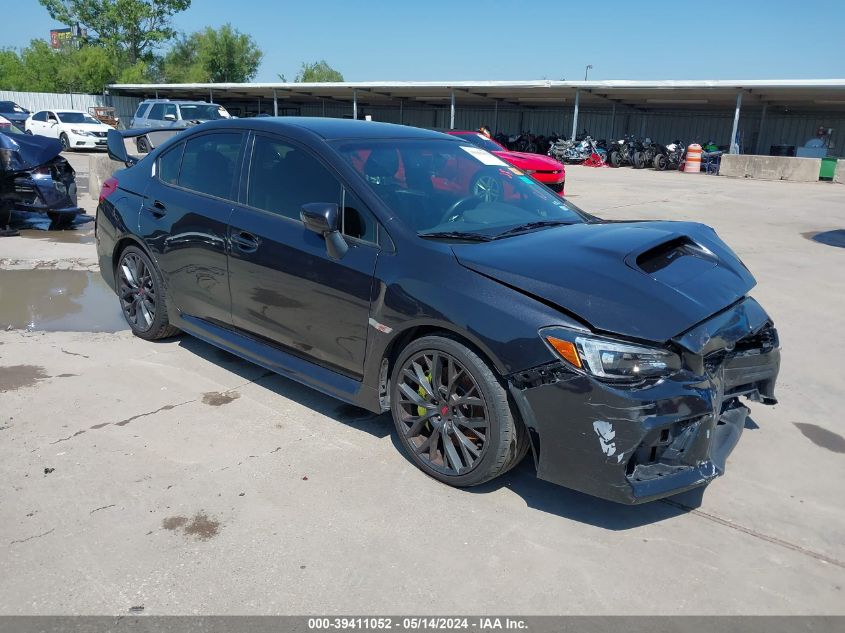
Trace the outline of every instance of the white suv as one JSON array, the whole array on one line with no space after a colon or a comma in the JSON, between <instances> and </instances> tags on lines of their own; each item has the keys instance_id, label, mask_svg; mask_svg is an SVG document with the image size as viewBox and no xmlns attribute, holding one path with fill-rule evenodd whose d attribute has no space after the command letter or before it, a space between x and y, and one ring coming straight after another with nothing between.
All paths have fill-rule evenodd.
<instances>
[{"instance_id":1,"label":"white suv","mask_svg":"<svg viewBox=\"0 0 845 633\"><path fill-rule=\"evenodd\" d=\"M163 128L167 127L184 128L207 121L232 118L223 106L203 101L174 101L167 99L153 99L142 101L130 123L130 128L134 129L143 128ZM138 152L147 153L152 147L146 137L138 137L137 142Z\"/></svg>"}]
</instances>

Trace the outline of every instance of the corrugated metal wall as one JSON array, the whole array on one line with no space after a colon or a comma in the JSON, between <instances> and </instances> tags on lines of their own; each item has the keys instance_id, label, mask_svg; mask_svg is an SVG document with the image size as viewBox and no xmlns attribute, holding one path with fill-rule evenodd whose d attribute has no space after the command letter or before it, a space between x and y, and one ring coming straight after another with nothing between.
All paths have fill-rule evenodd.
<instances>
[{"instance_id":1,"label":"corrugated metal wall","mask_svg":"<svg viewBox=\"0 0 845 633\"><path fill-rule=\"evenodd\" d=\"M641 112L620 105L614 114L611 108L597 109L582 108L579 112L578 133L585 130L596 139L620 137L626 133L649 137L658 142L667 143L679 138L686 143L712 140L720 145L729 145L734 111L691 111ZM547 136L559 135L568 137L571 133L573 110L572 106L540 108L492 107L462 107L458 101L454 126L459 129L476 129L482 125L507 134L526 131ZM818 127L834 128L832 155L845 156L845 112L788 112L771 110L767 113L759 146L761 153L767 154L771 146L780 144L800 146L814 136ZM35 93L0 91L0 100L12 100L33 111L60 108L87 110L88 106L109 105L117 108L123 126L128 123L141 100L133 97L72 94ZM431 128L449 128L449 105L433 106L404 103L401 111L398 103L388 106L358 106L359 119L368 114L375 120ZM321 104L301 105L279 100L280 115L345 117L352 118L352 104L328 101ZM757 105L742 110L739 129L743 153L754 153L758 146L761 109ZM224 93L216 93L215 100L242 115L253 115L259 111L272 114L273 100L250 101L226 99Z\"/></svg>"},{"instance_id":2,"label":"corrugated metal wall","mask_svg":"<svg viewBox=\"0 0 845 633\"><path fill-rule=\"evenodd\" d=\"M11 91L0 91L0 100L8 100L13 101L33 112L50 109L66 109L87 111L90 106L110 106L116 108L122 127L128 123L141 100L134 97L103 95L48 93L22 92Z\"/></svg>"}]
</instances>

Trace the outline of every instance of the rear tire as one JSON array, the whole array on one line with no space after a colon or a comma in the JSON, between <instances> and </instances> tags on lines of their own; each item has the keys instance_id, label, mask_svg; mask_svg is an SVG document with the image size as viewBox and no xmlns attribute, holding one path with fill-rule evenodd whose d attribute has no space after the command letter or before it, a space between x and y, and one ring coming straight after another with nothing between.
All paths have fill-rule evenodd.
<instances>
[{"instance_id":1,"label":"rear tire","mask_svg":"<svg viewBox=\"0 0 845 633\"><path fill-rule=\"evenodd\" d=\"M615 167L619 167L621 163L622 159L621 154L616 151L612 151L610 154L609 162L611 166Z\"/></svg>"},{"instance_id":2,"label":"rear tire","mask_svg":"<svg viewBox=\"0 0 845 633\"><path fill-rule=\"evenodd\" d=\"M476 353L457 340L444 336L427 336L412 342L402 351L394 365L391 378L391 410L400 441L411 461L426 474L444 483L458 487L476 486L490 480L514 467L527 452L527 433L521 432L510 406L506 389L489 365Z\"/></svg>"},{"instance_id":3,"label":"rear tire","mask_svg":"<svg viewBox=\"0 0 845 633\"><path fill-rule=\"evenodd\" d=\"M654 159L653 164L654 168L660 170L666 170L668 165L668 160L665 155L661 154L657 154Z\"/></svg>"},{"instance_id":4,"label":"rear tire","mask_svg":"<svg viewBox=\"0 0 845 633\"><path fill-rule=\"evenodd\" d=\"M133 246L128 246L121 252L115 272L118 297L123 314L134 335L146 340L157 340L173 336L179 333L178 329L169 323L163 280L156 266L140 248Z\"/></svg>"},{"instance_id":5,"label":"rear tire","mask_svg":"<svg viewBox=\"0 0 845 633\"><path fill-rule=\"evenodd\" d=\"M145 137L139 137L136 142L137 149L139 153L149 153L150 150L149 145Z\"/></svg>"}]
</instances>

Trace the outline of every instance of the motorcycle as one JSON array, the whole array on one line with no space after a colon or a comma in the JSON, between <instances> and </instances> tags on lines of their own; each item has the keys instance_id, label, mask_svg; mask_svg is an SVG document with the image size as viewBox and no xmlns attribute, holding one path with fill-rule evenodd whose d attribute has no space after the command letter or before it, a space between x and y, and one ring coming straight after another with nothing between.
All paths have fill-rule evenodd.
<instances>
[{"instance_id":1,"label":"motorcycle","mask_svg":"<svg viewBox=\"0 0 845 633\"><path fill-rule=\"evenodd\" d=\"M656 152L652 162L654 168L660 170L679 169L684 161L686 151L686 147L680 140L677 140L665 146L661 145L656 145Z\"/></svg>"},{"instance_id":2,"label":"motorcycle","mask_svg":"<svg viewBox=\"0 0 845 633\"><path fill-rule=\"evenodd\" d=\"M614 167L619 167L632 164L633 153L632 148L634 138L626 134L623 139L611 141L607 149L608 155L608 164Z\"/></svg>"},{"instance_id":3,"label":"motorcycle","mask_svg":"<svg viewBox=\"0 0 845 633\"><path fill-rule=\"evenodd\" d=\"M652 142L650 138L647 137L641 141L637 141L634 143L633 150L632 166L636 169L641 169L648 165L652 165L656 152L656 145Z\"/></svg>"},{"instance_id":4,"label":"motorcycle","mask_svg":"<svg viewBox=\"0 0 845 633\"><path fill-rule=\"evenodd\" d=\"M552 144L548 154L560 162L573 163L582 163L586 161L591 161L591 164L605 164L607 157L607 151L597 146L596 142L592 138L588 136L579 142L575 142L561 139Z\"/></svg>"}]
</instances>

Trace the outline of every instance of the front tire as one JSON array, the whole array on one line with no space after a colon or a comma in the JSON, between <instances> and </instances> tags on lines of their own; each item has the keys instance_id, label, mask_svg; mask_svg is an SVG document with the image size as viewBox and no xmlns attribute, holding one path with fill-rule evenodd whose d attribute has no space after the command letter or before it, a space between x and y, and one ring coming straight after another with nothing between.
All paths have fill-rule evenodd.
<instances>
[{"instance_id":1,"label":"front tire","mask_svg":"<svg viewBox=\"0 0 845 633\"><path fill-rule=\"evenodd\" d=\"M62 148L62 151L69 151L70 149L70 145L68 136L64 133L61 133L59 140L60 140Z\"/></svg>"},{"instance_id":2,"label":"front tire","mask_svg":"<svg viewBox=\"0 0 845 633\"><path fill-rule=\"evenodd\" d=\"M118 296L123 314L134 335L147 340L156 340L166 338L176 334L180 331L169 323L163 282L159 271L147 255L140 249L134 246L127 246L120 255L115 276L117 282Z\"/></svg>"},{"instance_id":3,"label":"front tire","mask_svg":"<svg viewBox=\"0 0 845 633\"><path fill-rule=\"evenodd\" d=\"M394 365L391 380L391 409L400 441L412 462L425 473L442 482L459 487L479 485L494 478L516 465L527 451L527 434L521 431L509 405L507 391L488 364L472 350L456 340L442 336L427 336L412 342L403 350Z\"/></svg>"},{"instance_id":4,"label":"front tire","mask_svg":"<svg viewBox=\"0 0 845 633\"><path fill-rule=\"evenodd\" d=\"M149 153L150 150L149 145L145 137L139 137L136 142L137 149L140 154Z\"/></svg>"}]
</instances>

